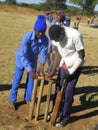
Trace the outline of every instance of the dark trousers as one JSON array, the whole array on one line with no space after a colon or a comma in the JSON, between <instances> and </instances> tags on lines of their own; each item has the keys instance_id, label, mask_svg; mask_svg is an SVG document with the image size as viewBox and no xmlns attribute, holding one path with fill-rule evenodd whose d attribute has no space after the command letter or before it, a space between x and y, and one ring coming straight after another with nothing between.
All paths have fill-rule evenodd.
<instances>
[{"instance_id":1,"label":"dark trousers","mask_svg":"<svg viewBox=\"0 0 98 130\"><path fill-rule=\"evenodd\" d=\"M81 67L77 69L73 75L70 75L68 79L67 80L66 82L65 80L64 87L64 91L62 101L60 107L59 116L61 120L68 120L70 116L70 111L72 106L74 93L75 87L78 80L79 76L81 72L82 67L81 69ZM65 70L62 68L60 68L59 71L56 84L55 92L54 96L53 105L55 104L55 100L58 92L58 90L59 92L62 86L61 82L63 77L62 74L63 76L65 72L66 74L66 70Z\"/></svg>"}]
</instances>

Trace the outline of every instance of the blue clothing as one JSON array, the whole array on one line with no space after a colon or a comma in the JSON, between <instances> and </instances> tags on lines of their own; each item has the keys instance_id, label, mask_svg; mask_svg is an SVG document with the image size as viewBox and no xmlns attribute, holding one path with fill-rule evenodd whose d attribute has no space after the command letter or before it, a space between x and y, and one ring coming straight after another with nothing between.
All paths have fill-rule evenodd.
<instances>
[{"instance_id":1,"label":"blue clothing","mask_svg":"<svg viewBox=\"0 0 98 130\"><path fill-rule=\"evenodd\" d=\"M49 20L50 25L55 25L56 24L56 20L52 17L52 14L49 14L47 17L48 22Z\"/></svg>"},{"instance_id":2,"label":"blue clothing","mask_svg":"<svg viewBox=\"0 0 98 130\"><path fill-rule=\"evenodd\" d=\"M10 102L15 102L17 99L17 95L19 86L23 75L24 69L25 68L21 69L16 66L14 77L12 85L12 88L10 94L10 99L9 97ZM26 89L25 87L24 100L27 101L31 101L32 94L32 90L34 85L34 80L29 76L31 75L27 74Z\"/></svg>"},{"instance_id":3,"label":"blue clothing","mask_svg":"<svg viewBox=\"0 0 98 130\"><path fill-rule=\"evenodd\" d=\"M55 25L56 25L56 24L61 26L66 24L64 23L65 21L65 15L64 18L59 22L54 18L53 18L52 14L49 14L47 17L48 22L49 20L50 26Z\"/></svg>"},{"instance_id":4,"label":"blue clothing","mask_svg":"<svg viewBox=\"0 0 98 130\"><path fill-rule=\"evenodd\" d=\"M65 16L65 20L66 22L65 26L70 26L71 20L71 18L67 16Z\"/></svg>"},{"instance_id":5,"label":"blue clothing","mask_svg":"<svg viewBox=\"0 0 98 130\"><path fill-rule=\"evenodd\" d=\"M34 30L40 30L45 32L47 28L46 19L46 17L42 15L38 15L37 19L34 25Z\"/></svg>"},{"instance_id":6,"label":"blue clothing","mask_svg":"<svg viewBox=\"0 0 98 130\"><path fill-rule=\"evenodd\" d=\"M9 101L11 102L15 102L17 99L17 94L18 90L23 74L23 73L26 68L27 72L31 71L31 70L35 72L36 72L36 71L38 56L40 53L40 60L39 58L40 63L44 64L45 63L47 58L48 42L49 42L47 37L45 36L44 36L40 39L37 40L35 37L35 32L29 32L25 34L23 38L19 48L18 49L16 53L16 66L13 80L12 87L10 94L10 96ZM34 85L34 81L31 76L27 73L26 85L25 89L24 100L27 101L31 101L32 95L32 90Z\"/></svg>"},{"instance_id":7,"label":"blue clothing","mask_svg":"<svg viewBox=\"0 0 98 130\"><path fill-rule=\"evenodd\" d=\"M38 39L35 39L35 32L29 32L25 34L23 38L19 48L16 53L16 66L22 69L23 68L24 68L29 72L31 70L35 71L36 67L37 60L38 58L39 53L40 55L40 57L39 62L43 64L46 62L47 55L48 45L49 40L48 39L46 36L44 36L40 39L36 40Z\"/></svg>"}]
</instances>

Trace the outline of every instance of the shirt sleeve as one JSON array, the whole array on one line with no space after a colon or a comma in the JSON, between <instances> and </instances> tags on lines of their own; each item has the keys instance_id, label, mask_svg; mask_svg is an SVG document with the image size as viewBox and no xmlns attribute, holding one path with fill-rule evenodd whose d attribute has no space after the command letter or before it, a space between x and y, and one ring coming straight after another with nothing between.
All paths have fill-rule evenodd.
<instances>
[{"instance_id":1,"label":"shirt sleeve","mask_svg":"<svg viewBox=\"0 0 98 130\"><path fill-rule=\"evenodd\" d=\"M78 37L73 38L76 50L79 51L83 49L84 49L84 42L83 41L82 34L79 33L77 36Z\"/></svg>"},{"instance_id":2,"label":"shirt sleeve","mask_svg":"<svg viewBox=\"0 0 98 130\"><path fill-rule=\"evenodd\" d=\"M46 62L48 50L49 41L48 37L44 42L44 43L41 49L40 54L39 62L42 64L45 64Z\"/></svg>"},{"instance_id":3,"label":"shirt sleeve","mask_svg":"<svg viewBox=\"0 0 98 130\"><path fill-rule=\"evenodd\" d=\"M50 42L55 46L57 47L59 43L60 42L56 42L53 40Z\"/></svg>"}]
</instances>

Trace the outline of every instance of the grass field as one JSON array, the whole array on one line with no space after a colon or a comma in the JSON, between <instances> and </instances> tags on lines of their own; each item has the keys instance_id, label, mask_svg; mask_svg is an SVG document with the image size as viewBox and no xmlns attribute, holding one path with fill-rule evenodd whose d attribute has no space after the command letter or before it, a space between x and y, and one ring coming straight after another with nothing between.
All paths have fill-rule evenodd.
<instances>
[{"instance_id":1,"label":"grass field","mask_svg":"<svg viewBox=\"0 0 98 130\"><path fill-rule=\"evenodd\" d=\"M24 34L28 31L32 31L33 29L33 25L35 21L35 15L27 15L19 13L12 12L0 11L0 69L1 67L0 72L0 84L1 82L3 83L7 83L11 82L12 77L13 73L12 73L14 68L15 56L16 49L17 49L19 45Z\"/></svg>"},{"instance_id":2,"label":"grass field","mask_svg":"<svg viewBox=\"0 0 98 130\"><path fill-rule=\"evenodd\" d=\"M20 43L23 36L26 32L31 31L33 30L33 26L36 18L36 15L25 14L12 12L2 11L1 9L0 14L0 69L0 83L10 83L12 78L14 67L15 57L15 53ZM85 46L86 59L85 66L92 66L92 69L88 71L91 71L95 69L97 69L93 67L98 65L98 54L97 56L98 50L98 43L97 45L98 39L98 29L92 28L91 28L86 24L88 23L80 23L79 31L83 34L83 35ZM96 81L97 77L97 72L95 72L93 82L97 85L95 81Z\"/></svg>"},{"instance_id":3,"label":"grass field","mask_svg":"<svg viewBox=\"0 0 98 130\"><path fill-rule=\"evenodd\" d=\"M98 28L91 28L87 25L86 20L83 19L83 23L82 20L79 26L79 31L82 33L84 41L85 47L85 56L86 54L85 60L85 64L81 75L77 84L77 87L75 97L75 101L73 105L74 107L79 106L83 107L81 111L80 110L75 113L73 111L73 118L75 114L79 117L80 120L83 119L82 115L86 116L87 119L81 122L77 121L73 121L71 125L71 122L66 129L64 128L60 129L54 128L49 127L49 129L54 130L81 130L93 130L94 126L97 124L98 120L97 114L98 114L98 107L97 109L98 103ZM15 54L18 47L24 34L29 31L33 31L33 26L36 18L36 14L39 12L35 13L31 12L24 9L15 9L8 11L7 8L5 9L0 8L0 99L0 103L2 106L4 105L2 101L5 100L5 102L7 102L9 94L9 89L6 88L6 86L11 86L13 76L14 72L15 62ZM21 82L25 83L25 74ZM37 130L48 130L48 128L46 129L41 129L41 127ZM87 117L86 113L89 113L89 120ZM92 117L96 117L94 118L90 118L90 113ZM73 19L71 25L72 27L73 25ZM81 126L81 123L84 124L84 126ZM86 124L89 122L90 126ZM76 123L77 127L73 124ZM5 91L3 87L3 86L5 86ZM92 113L94 110L96 113ZM93 119L92 123L91 121ZM75 126L74 127L74 128L71 127ZM26 10L26 15L25 13ZM8 129L3 129L6 130Z\"/></svg>"}]
</instances>

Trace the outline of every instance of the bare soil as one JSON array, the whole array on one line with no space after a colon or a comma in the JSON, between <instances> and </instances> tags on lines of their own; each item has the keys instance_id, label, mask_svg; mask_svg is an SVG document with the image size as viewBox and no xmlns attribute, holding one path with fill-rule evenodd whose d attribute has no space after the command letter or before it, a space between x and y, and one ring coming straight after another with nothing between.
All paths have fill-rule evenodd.
<instances>
[{"instance_id":1,"label":"bare soil","mask_svg":"<svg viewBox=\"0 0 98 130\"><path fill-rule=\"evenodd\" d=\"M1 91L0 96L0 130L15 130L13 129L22 130L62 130L95 130L96 126L97 128L98 118L98 101L92 102L86 99L88 94L90 93L98 91L98 87L88 87L90 86L78 87L77 85L75 93L73 106L72 109L72 113L68 124L64 127L59 127L51 126L50 122L49 121L45 122L44 120L44 116L46 107L46 100L47 94L48 84L45 84L44 86L44 90L42 95L40 107L39 116L37 121L36 122L34 116L31 121L28 120L28 118L30 107L30 103L26 104L25 103L23 100L24 88L25 84L21 84L20 88L19 89L18 98L16 104L16 111L10 109L9 107L9 103L8 101L10 89L11 86L9 85L0 86ZM53 84L52 89L51 98L49 112L51 111L52 105L52 101L54 90L54 86ZM36 110L36 103L35 106L34 114L35 116ZM83 73L80 78L80 79L84 78ZM39 94L39 88L41 87L38 87L38 92ZM36 95L38 96L38 94ZM91 96L90 97L91 99Z\"/></svg>"}]
</instances>

